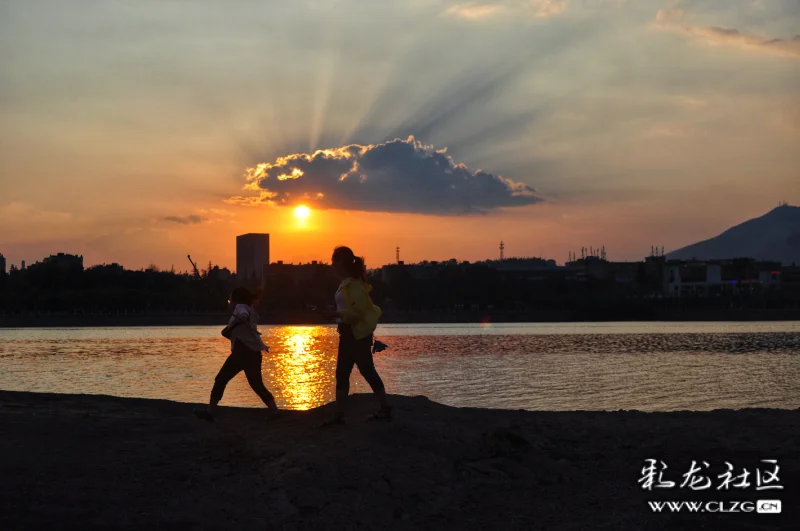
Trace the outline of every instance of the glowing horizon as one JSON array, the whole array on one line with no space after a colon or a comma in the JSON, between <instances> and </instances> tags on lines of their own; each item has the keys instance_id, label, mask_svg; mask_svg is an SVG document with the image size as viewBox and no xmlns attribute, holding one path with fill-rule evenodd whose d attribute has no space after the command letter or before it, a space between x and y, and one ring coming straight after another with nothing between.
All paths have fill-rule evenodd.
<instances>
[{"instance_id":1,"label":"glowing horizon","mask_svg":"<svg viewBox=\"0 0 800 531\"><path fill-rule=\"evenodd\" d=\"M782 200L799 204L800 130L800 4L791 0L688 3L608 0L540 2L316 2L266 7L252 0L231 4L199 3L194 10L147 0L124 8L115 4L71 5L45 0L45 4L10 3L0 21L0 41L10 58L0 66L0 161L0 251L10 264L31 263L58 252L83 254L87 265L115 262L134 268L155 264L183 269L185 254L233 268L236 234L265 231L272 235L272 258L290 262L325 259L335 245L348 244L375 266L393 262L397 244L405 261L496 258L499 240L507 242L507 256L545 256L561 262L582 246L606 246L612 259L629 260L643 258L653 244L673 249L707 238L769 210ZM293 215L300 204L311 209L305 218Z\"/></svg>"}]
</instances>

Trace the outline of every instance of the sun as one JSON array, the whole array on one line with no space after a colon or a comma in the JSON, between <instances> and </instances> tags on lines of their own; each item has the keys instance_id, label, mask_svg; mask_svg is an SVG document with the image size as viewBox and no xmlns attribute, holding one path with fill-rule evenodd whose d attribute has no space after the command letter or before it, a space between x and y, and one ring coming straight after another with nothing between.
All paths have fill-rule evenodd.
<instances>
[{"instance_id":1,"label":"sun","mask_svg":"<svg viewBox=\"0 0 800 531\"><path fill-rule=\"evenodd\" d=\"M307 206L301 205L295 208L294 212L294 216L300 220L307 220L311 214L311 210Z\"/></svg>"}]
</instances>

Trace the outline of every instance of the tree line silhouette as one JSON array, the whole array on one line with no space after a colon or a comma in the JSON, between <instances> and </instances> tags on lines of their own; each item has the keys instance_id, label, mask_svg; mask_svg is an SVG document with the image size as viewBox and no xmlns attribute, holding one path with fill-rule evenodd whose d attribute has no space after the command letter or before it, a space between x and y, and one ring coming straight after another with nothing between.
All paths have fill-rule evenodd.
<instances>
[{"instance_id":1,"label":"tree line silhouette","mask_svg":"<svg viewBox=\"0 0 800 531\"><path fill-rule=\"evenodd\" d=\"M198 312L225 311L227 298L236 278L223 269L211 265L202 271L200 278L188 273L177 273L173 270L163 272L154 266L141 270L128 270L117 264L96 265L85 269L81 267L65 267L47 264L35 264L23 270L13 269L7 274L0 277L0 309L5 313L134 313L157 312Z\"/></svg>"},{"instance_id":2,"label":"tree line silhouette","mask_svg":"<svg viewBox=\"0 0 800 531\"><path fill-rule=\"evenodd\" d=\"M533 272L498 268L498 262L467 263L451 260L439 263L424 262L413 266L387 266L370 274L368 280L373 286L372 299L389 314L427 312L429 316L461 313L512 316L541 312L554 312L576 319L606 318L635 319L655 318L663 310L687 308L698 310L741 308L800 308L799 300L774 289L712 297L662 298L660 280L650 275L642 263L631 282L620 283L610 279L583 278L578 281L562 268L544 268ZM196 273L163 271L154 266L139 270L128 270L117 264L96 265L85 269L80 265L37 263L24 270L12 269L9 274L0 275L0 312L7 315L46 314L146 314L175 313L224 313L227 309L227 298L234 286L242 284L254 287L260 283L255 278L244 280L224 268L211 264ZM282 318L314 322L314 309L331 308L338 281L327 264L284 265L271 264L263 284L264 293L259 310L268 321L280 322Z\"/></svg>"}]
</instances>

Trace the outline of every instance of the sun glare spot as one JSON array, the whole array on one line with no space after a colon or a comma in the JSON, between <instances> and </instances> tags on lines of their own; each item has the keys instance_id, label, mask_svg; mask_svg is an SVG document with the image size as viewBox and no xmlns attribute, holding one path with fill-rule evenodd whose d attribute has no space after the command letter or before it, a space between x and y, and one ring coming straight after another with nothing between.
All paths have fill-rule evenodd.
<instances>
[{"instance_id":1,"label":"sun glare spot","mask_svg":"<svg viewBox=\"0 0 800 531\"><path fill-rule=\"evenodd\" d=\"M311 210L307 206L302 205L295 207L294 213L295 217L301 220L307 220L311 214Z\"/></svg>"}]
</instances>

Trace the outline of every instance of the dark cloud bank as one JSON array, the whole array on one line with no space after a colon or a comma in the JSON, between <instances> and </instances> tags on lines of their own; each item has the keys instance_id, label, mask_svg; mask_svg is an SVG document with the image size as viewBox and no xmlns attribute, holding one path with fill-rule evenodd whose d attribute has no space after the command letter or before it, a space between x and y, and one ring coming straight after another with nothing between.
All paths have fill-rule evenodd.
<instances>
[{"instance_id":1,"label":"dark cloud bank","mask_svg":"<svg viewBox=\"0 0 800 531\"><path fill-rule=\"evenodd\" d=\"M293 205L301 202L323 208L348 210L447 215L480 214L502 207L530 205L543 200L531 186L480 170L474 171L456 162L442 150L437 150L410 137L375 145L350 145L335 149L319 150L312 154L294 154L279 158L273 163L263 163L248 170L246 190L259 192L258 196L229 198L228 203Z\"/></svg>"}]
</instances>

